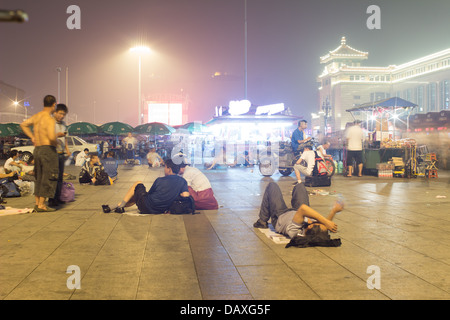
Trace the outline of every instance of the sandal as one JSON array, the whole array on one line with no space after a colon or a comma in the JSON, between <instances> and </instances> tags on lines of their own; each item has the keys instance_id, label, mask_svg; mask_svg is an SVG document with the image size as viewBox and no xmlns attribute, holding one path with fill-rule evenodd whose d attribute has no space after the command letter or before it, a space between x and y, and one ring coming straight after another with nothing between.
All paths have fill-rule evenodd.
<instances>
[{"instance_id":1,"label":"sandal","mask_svg":"<svg viewBox=\"0 0 450 320\"><path fill-rule=\"evenodd\" d=\"M102 205L102 209L104 213L110 213L111 211L110 207L108 206L110 205Z\"/></svg>"},{"instance_id":2,"label":"sandal","mask_svg":"<svg viewBox=\"0 0 450 320\"><path fill-rule=\"evenodd\" d=\"M124 207L116 207L114 210L114 212L119 213L124 213L125 212Z\"/></svg>"}]
</instances>

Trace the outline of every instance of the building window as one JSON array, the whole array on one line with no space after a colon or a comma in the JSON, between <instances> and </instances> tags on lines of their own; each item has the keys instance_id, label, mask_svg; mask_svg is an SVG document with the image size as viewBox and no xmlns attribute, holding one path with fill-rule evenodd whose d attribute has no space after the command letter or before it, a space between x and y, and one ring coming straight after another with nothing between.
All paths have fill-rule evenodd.
<instances>
[{"instance_id":1,"label":"building window","mask_svg":"<svg viewBox=\"0 0 450 320\"><path fill-rule=\"evenodd\" d=\"M448 80L444 80L440 82L440 90L441 96L440 109L443 110L449 110L450 108L450 81Z\"/></svg>"},{"instance_id":2,"label":"building window","mask_svg":"<svg viewBox=\"0 0 450 320\"><path fill-rule=\"evenodd\" d=\"M417 100L418 108L419 112L423 112L424 110L424 88L423 86L419 86L417 89Z\"/></svg>"},{"instance_id":3,"label":"building window","mask_svg":"<svg viewBox=\"0 0 450 320\"><path fill-rule=\"evenodd\" d=\"M428 106L428 111L436 111L436 84L434 83L430 83L427 87Z\"/></svg>"}]
</instances>

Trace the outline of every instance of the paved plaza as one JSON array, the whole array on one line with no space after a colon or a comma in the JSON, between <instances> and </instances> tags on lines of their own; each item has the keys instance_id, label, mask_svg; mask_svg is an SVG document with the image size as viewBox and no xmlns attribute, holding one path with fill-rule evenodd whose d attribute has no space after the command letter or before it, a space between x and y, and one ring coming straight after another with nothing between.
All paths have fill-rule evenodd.
<instances>
[{"instance_id":1,"label":"paved plaza","mask_svg":"<svg viewBox=\"0 0 450 320\"><path fill-rule=\"evenodd\" d=\"M138 215L136 207L132 207L124 214L102 212L101 204L116 205L133 182L140 180L149 188L154 180L164 174L162 168L151 169L143 165L127 169L120 165L119 180L112 186L79 185L75 180L76 200L51 213L34 213L0 216L0 298L7 300L38 299L77 300L95 299L166 300L288 300L353 299L357 300L450 299L450 197L449 172L439 171L439 179L378 178L371 176L346 178L340 175L333 176L331 187L309 188L311 207L326 215L337 196L345 197L346 208L334 218L340 230L331 236L343 240L340 247L285 248L285 243L277 243L252 225L258 218L259 207L265 187L271 180L279 183L288 206L295 176L284 177L277 173L270 178L261 176L257 168L232 168L225 170L204 171L210 180L220 206L219 210L203 211L194 215ZM6 206L17 208L34 207L34 197L30 195L18 198L8 198ZM78 289L70 285L75 274L82 280ZM79 168L70 165L65 171L77 175Z\"/></svg>"}]
</instances>

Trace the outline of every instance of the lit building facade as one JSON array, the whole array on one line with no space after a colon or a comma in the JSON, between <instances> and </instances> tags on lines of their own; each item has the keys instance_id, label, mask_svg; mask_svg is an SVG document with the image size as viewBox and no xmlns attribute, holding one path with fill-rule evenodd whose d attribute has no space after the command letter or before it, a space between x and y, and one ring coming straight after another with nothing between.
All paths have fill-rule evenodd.
<instances>
[{"instance_id":1,"label":"lit building facade","mask_svg":"<svg viewBox=\"0 0 450 320\"><path fill-rule=\"evenodd\" d=\"M397 66L393 65L382 67L371 67L363 66L362 62L368 58L368 52L360 51L347 45L345 37L342 37L340 46L320 58L320 63L324 65L323 73L318 76L319 90L319 106L317 112L312 114L312 123L313 129L329 133L344 130L347 123L354 120L351 114L345 111L360 104L396 96L414 103L418 105L411 114L420 113L437 112L443 110L450 110L450 48Z\"/></svg>"}]
</instances>

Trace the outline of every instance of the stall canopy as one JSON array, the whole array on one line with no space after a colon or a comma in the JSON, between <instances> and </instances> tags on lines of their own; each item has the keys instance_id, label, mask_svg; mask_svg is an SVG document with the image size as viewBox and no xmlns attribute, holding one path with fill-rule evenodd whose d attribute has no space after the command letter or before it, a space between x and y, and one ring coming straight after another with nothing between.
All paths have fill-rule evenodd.
<instances>
[{"instance_id":1,"label":"stall canopy","mask_svg":"<svg viewBox=\"0 0 450 320\"><path fill-rule=\"evenodd\" d=\"M379 116L380 119L387 118L387 119L392 118L394 121L394 131L395 129L395 121L402 115L406 112L407 124L407 130L409 130L409 118L411 109L417 107L417 104L411 102L397 97L393 97L381 100L367 103L356 106L353 108L345 110L351 113L354 119L353 112L366 112L367 120L372 120ZM402 110L399 114L398 110ZM394 134L394 140L395 138L395 132Z\"/></svg>"},{"instance_id":2,"label":"stall canopy","mask_svg":"<svg viewBox=\"0 0 450 320\"><path fill-rule=\"evenodd\" d=\"M348 112L365 111L372 111L381 108L412 108L417 107L417 104L415 104L409 101L402 99L398 97L394 97L386 99L385 99L373 102L366 103L361 105L359 105L351 109L347 109L346 111Z\"/></svg>"}]
</instances>

